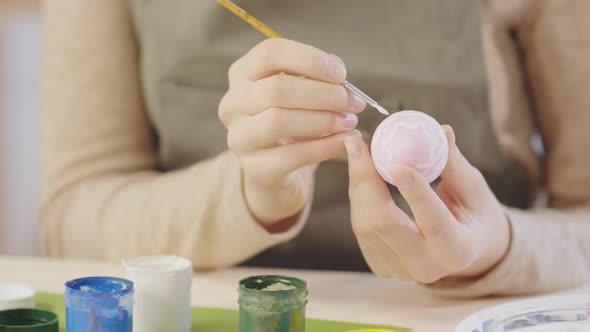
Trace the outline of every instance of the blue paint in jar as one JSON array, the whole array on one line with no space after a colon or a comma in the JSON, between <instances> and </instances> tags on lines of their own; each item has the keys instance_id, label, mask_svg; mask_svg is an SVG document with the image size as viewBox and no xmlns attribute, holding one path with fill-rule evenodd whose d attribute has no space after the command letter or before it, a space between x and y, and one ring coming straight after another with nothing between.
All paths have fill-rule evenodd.
<instances>
[{"instance_id":1,"label":"blue paint in jar","mask_svg":"<svg viewBox=\"0 0 590 332\"><path fill-rule=\"evenodd\" d=\"M66 330L74 332L80 331L91 332L132 332L133 326L133 311L134 299L133 301L134 287L133 282L125 279L109 277L88 277L76 279L66 282L65 287L66 322Z\"/></svg>"}]
</instances>

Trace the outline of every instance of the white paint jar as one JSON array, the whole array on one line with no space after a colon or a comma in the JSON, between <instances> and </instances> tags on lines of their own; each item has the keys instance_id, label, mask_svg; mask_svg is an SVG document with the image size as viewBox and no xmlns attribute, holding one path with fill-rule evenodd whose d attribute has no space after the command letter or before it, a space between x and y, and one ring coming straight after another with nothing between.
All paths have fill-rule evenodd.
<instances>
[{"instance_id":1,"label":"white paint jar","mask_svg":"<svg viewBox=\"0 0 590 332\"><path fill-rule=\"evenodd\" d=\"M184 258L173 256L146 256L122 261L126 271L126 278L134 282L135 290L135 301L133 325L135 331L148 332L159 332L163 331L178 332L191 332L191 299L192 265L190 261Z\"/></svg>"},{"instance_id":2,"label":"white paint jar","mask_svg":"<svg viewBox=\"0 0 590 332\"><path fill-rule=\"evenodd\" d=\"M4 310L17 309L22 309L35 308L35 290L27 285L20 283L16 283L0 282L0 311Z\"/></svg>"}]
</instances>

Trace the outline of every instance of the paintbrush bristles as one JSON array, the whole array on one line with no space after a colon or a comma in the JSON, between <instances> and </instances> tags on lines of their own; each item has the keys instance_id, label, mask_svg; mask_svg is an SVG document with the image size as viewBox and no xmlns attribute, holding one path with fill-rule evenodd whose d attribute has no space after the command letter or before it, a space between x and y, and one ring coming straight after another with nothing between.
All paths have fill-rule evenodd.
<instances>
[{"instance_id":1,"label":"paintbrush bristles","mask_svg":"<svg viewBox=\"0 0 590 332\"><path fill-rule=\"evenodd\" d=\"M390 113L383 107L379 105L377 105L376 108L379 112L385 115L390 115Z\"/></svg>"}]
</instances>

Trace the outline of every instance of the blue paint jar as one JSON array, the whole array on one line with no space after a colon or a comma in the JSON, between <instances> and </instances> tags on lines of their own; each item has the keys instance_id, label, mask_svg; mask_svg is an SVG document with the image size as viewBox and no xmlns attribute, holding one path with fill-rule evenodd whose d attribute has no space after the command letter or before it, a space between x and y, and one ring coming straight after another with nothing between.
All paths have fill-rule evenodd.
<instances>
[{"instance_id":1,"label":"blue paint jar","mask_svg":"<svg viewBox=\"0 0 590 332\"><path fill-rule=\"evenodd\" d=\"M132 322L133 318L133 302L134 287L133 282L125 279L109 277L88 277L68 281L65 285L66 325L67 331L104 332L132 332L133 326Z\"/></svg>"}]
</instances>

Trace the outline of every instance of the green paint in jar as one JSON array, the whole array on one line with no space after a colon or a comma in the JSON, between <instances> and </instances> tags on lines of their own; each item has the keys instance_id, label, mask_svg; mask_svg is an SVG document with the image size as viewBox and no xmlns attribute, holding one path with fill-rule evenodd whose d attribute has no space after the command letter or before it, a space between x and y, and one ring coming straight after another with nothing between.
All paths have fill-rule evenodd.
<instances>
[{"instance_id":1,"label":"green paint in jar","mask_svg":"<svg viewBox=\"0 0 590 332\"><path fill-rule=\"evenodd\" d=\"M240 332L305 332L305 309L307 302L307 285L305 281L297 278L275 275L252 276L241 280L239 284L240 328Z\"/></svg>"}]
</instances>

